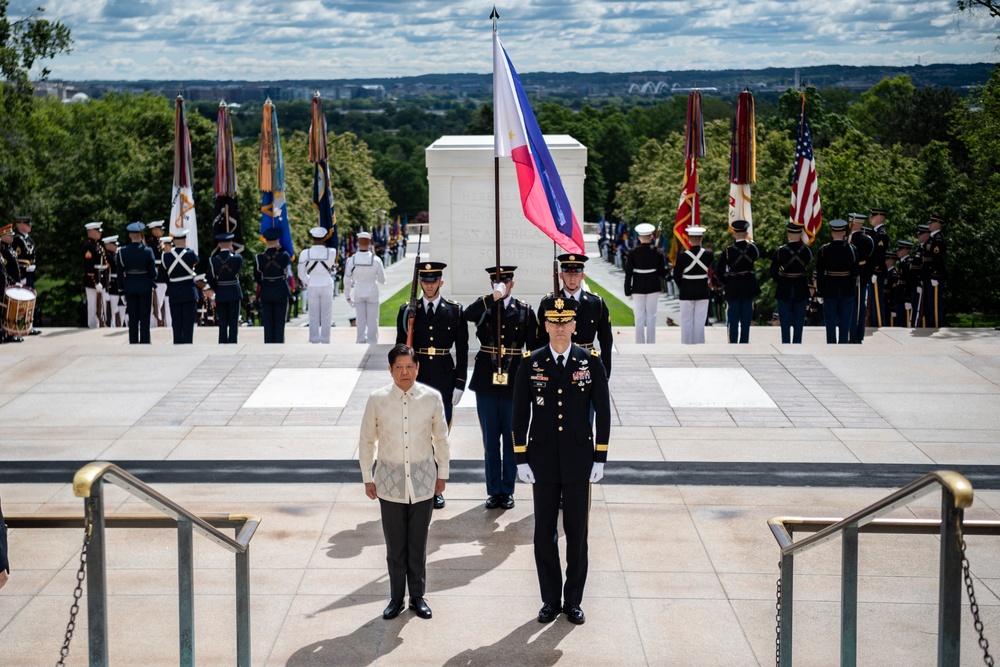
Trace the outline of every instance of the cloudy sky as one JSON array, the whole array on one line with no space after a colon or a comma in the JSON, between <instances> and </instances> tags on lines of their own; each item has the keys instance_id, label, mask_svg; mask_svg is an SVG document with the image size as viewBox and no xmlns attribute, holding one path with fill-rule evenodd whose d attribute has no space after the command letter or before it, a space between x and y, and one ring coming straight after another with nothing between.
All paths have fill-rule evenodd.
<instances>
[{"instance_id":1,"label":"cloudy sky","mask_svg":"<svg viewBox=\"0 0 1000 667\"><path fill-rule=\"evenodd\" d=\"M76 42L72 53L58 57L50 66L54 79L247 79L345 79L459 72L489 72L491 67L489 0L11 0L8 17L23 16L42 4L47 18L65 22ZM954 0L741 0L509 0L499 2L501 37L519 71L624 71L782 67L836 64L844 65L997 62L1000 20L957 12Z\"/></svg>"}]
</instances>

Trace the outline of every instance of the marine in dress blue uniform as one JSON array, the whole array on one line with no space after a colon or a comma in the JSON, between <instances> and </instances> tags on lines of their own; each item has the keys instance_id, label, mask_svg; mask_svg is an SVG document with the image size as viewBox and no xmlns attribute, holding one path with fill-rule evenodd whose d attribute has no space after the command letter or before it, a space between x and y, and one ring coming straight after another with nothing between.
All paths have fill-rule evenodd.
<instances>
[{"instance_id":1,"label":"marine in dress blue uniform","mask_svg":"<svg viewBox=\"0 0 1000 667\"><path fill-rule=\"evenodd\" d=\"M786 227L788 242L774 251L770 267L770 274L776 285L776 297L782 344L801 344L807 308L810 298L809 286L811 275L808 268L812 260L812 250L802 242L803 225L793 222L787 222Z\"/></svg>"},{"instance_id":2,"label":"marine in dress blue uniform","mask_svg":"<svg viewBox=\"0 0 1000 667\"><path fill-rule=\"evenodd\" d=\"M290 270L292 260L288 252L280 248L281 231L276 228L270 228L263 233L268 248L255 256L254 269L254 278L259 287L258 299L261 309L261 323L264 330L264 344L273 343L279 344L285 342L284 329L291 291L289 284Z\"/></svg>"},{"instance_id":3,"label":"marine in dress blue uniform","mask_svg":"<svg viewBox=\"0 0 1000 667\"><path fill-rule=\"evenodd\" d=\"M861 344L864 339L867 323L867 312L868 294L874 272L873 255L875 246L873 239L864 231L864 224L867 218L864 214L852 213L848 217L850 228L849 242L855 250L857 268L856 272L854 309L848 335L850 343Z\"/></svg>"},{"instance_id":4,"label":"marine in dress blue uniform","mask_svg":"<svg viewBox=\"0 0 1000 667\"><path fill-rule=\"evenodd\" d=\"M819 249L816 268L817 293L824 299L824 319L828 344L846 344L850 342L849 335L856 306L858 265L857 255L854 246L845 240L848 222L838 219L830 221L832 241Z\"/></svg>"},{"instance_id":5,"label":"marine in dress blue uniform","mask_svg":"<svg viewBox=\"0 0 1000 667\"><path fill-rule=\"evenodd\" d=\"M501 266L498 276L493 266L486 269L493 284L493 292L477 299L465 309L465 319L476 327L476 335L482 347L476 356L470 387L476 393L477 411L484 441L485 473L488 498L485 505L489 509L514 507L514 489L517 472L512 437L512 416L513 384L522 355L522 350L535 348L537 324L535 313L531 306L511 296L516 266ZM497 307L501 309L499 337L497 330ZM498 367L498 339L500 347L500 366Z\"/></svg>"},{"instance_id":6,"label":"marine in dress blue uniform","mask_svg":"<svg viewBox=\"0 0 1000 667\"><path fill-rule=\"evenodd\" d=\"M156 262L152 250L143 244L143 230L145 226L140 222L132 222L127 228L131 242L119 250L117 256L119 268L118 273L119 290L125 295L130 344L150 344L150 323L152 312L152 296L157 271Z\"/></svg>"},{"instance_id":7,"label":"marine in dress blue uniform","mask_svg":"<svg viewBox=\"0 0 1000 667\"><path fill-rule=\"evenodd\" d=\"M587 539L590 503L590 486L603 478L610 433L610 401L607 378L596 353L572 344L571 337L577 306L572 300L556 297L542 301L550 344L525 354L517 373L514 389L513 431L519 478L533 485L534 529L534 555L543 605L538 615L539 622L549 623L562 611L570 622L581 625L586 620L581 606L588 569L588 550ZM564 582L558 547L558 522L561 500L566 540L566 574ZM592 409L595 415L596 434L586 416Z\"/></svg>"},{"instance_id":8,"label":"marine in dress blue uniform","mask_svg":"<svg viewBox=\"0 0 1000 667\"><path fill-rule=\"evenodd\" d=\"M173 236L175 248L163 251L161 262L167 277L167 296L171 318L174 344L192 344L197 314L197 306L198 294L195 282L196 270L199 259L195 251L186 247L188 229L178 229Z\"/></svg>"},{"instance_id":9,"label":"marine in dress blue uniform","mask_svg":"<svg viewBox=\"0 0 1000 667\"><path fill-rule=\"evenodd\" d=\"M727 326L729 343L734 344L738 343L743 344L749 343L750 326L753 318L753 300L760 294L760 290L753 265L762 256L759 247L747 238L750 224L744 220L736 220L731 225L736 241L723 251L718 262L718 275L725 288L725 297L727 304Z\"/></svg>"},{"instance_id":10,"label":"marine in dress blue uniform","mask_svg":"<svg viewBox=\"0 0 1000 667\"><path fill-rule=\"evenodd\" d=\"M219 344L237 344L240 308L243 296L239 278L243 263L242 255L232 253L232 241L235 236L231 233L222 233L215 236L219 246L219 252L211 258L208 280L214 295L216 314L219 330Z\"/></svg>"}]
</instances>

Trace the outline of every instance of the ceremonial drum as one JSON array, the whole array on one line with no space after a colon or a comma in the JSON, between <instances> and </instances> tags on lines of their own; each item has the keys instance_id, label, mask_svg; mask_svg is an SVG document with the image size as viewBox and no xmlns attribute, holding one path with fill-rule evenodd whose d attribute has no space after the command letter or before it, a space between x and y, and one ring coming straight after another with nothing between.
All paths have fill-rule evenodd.
<instances>
[{"instance_id":1,"label":"ceremonial drum","mask_svg":"<svg viewBox=\"0 0 1000 667\"><path fill-rule=\"evenodd\" d=\"M36 294L32 290L21 287L12 287L5 290L5 300L3 304L3 317L2 328L5 333L14 336L21 336L28 335L32 328L33 315L36 298Z\"/></svg>"}]
</instances>

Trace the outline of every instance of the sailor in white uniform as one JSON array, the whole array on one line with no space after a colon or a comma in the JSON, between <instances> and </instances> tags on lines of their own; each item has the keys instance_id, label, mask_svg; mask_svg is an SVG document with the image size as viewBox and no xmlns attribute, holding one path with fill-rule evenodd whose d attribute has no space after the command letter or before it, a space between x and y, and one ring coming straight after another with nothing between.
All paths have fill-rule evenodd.
<instances>
[{"instance_id":1,"label":"sailor in white uniform","mask_svg":"<svg viewBox=\"0 0 1000 667\"><path fill-rule=\"evenodd\" d=\"M379 293L377 284L385 284L386 280L382 260L371 251L371 233L361 231L357 236L359 250L345 262L344 288L345 296L348 303L355 308L357 330L356 343L378 344L379 306Z\"/></svg>"},{"instance_id":2,"label":"sailor in white uniform","mask_svg":"<svg viewBox=\"0 0 1000 667\"><path fill-rule=\"evenodd\" d=\"M324 246L329 231L322 227L316 226L309 231L313 244L310 248L304 250L299 254L298 275L300 283L307 288L307 298L309 321L309 342L314 343L329 343L332 314L333 284L333 274L336 269L337 249Z\"/></svg>"}]
</instances>

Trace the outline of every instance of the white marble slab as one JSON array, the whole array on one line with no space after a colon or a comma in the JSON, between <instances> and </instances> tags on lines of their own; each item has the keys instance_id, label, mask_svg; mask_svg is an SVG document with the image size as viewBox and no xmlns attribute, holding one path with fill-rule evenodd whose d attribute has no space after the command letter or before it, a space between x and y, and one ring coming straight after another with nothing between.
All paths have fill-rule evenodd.
<instances>
[{"instance_id":1,"label":"white marble slab","mask_svg":"<svg viewBox=\"0 0 1000 667\"><path fill-rule=\"evenodd\" d=\"M653 372L670 406L674 408L777 408L776 404L746 370L741 368L652 368Z\"/></svg>"},{"instance_id":2,"label":"white marble slab","mask_svg":"<svg viewBox=\"0 0 1000 667\"><path fill-rule=\"evenodd\" d=\"M311 369L273 369L268 374L242 407L247 408L340 408L345 407L361 375L361 371L356 369Z\"/></svg>"}]
</instances>

